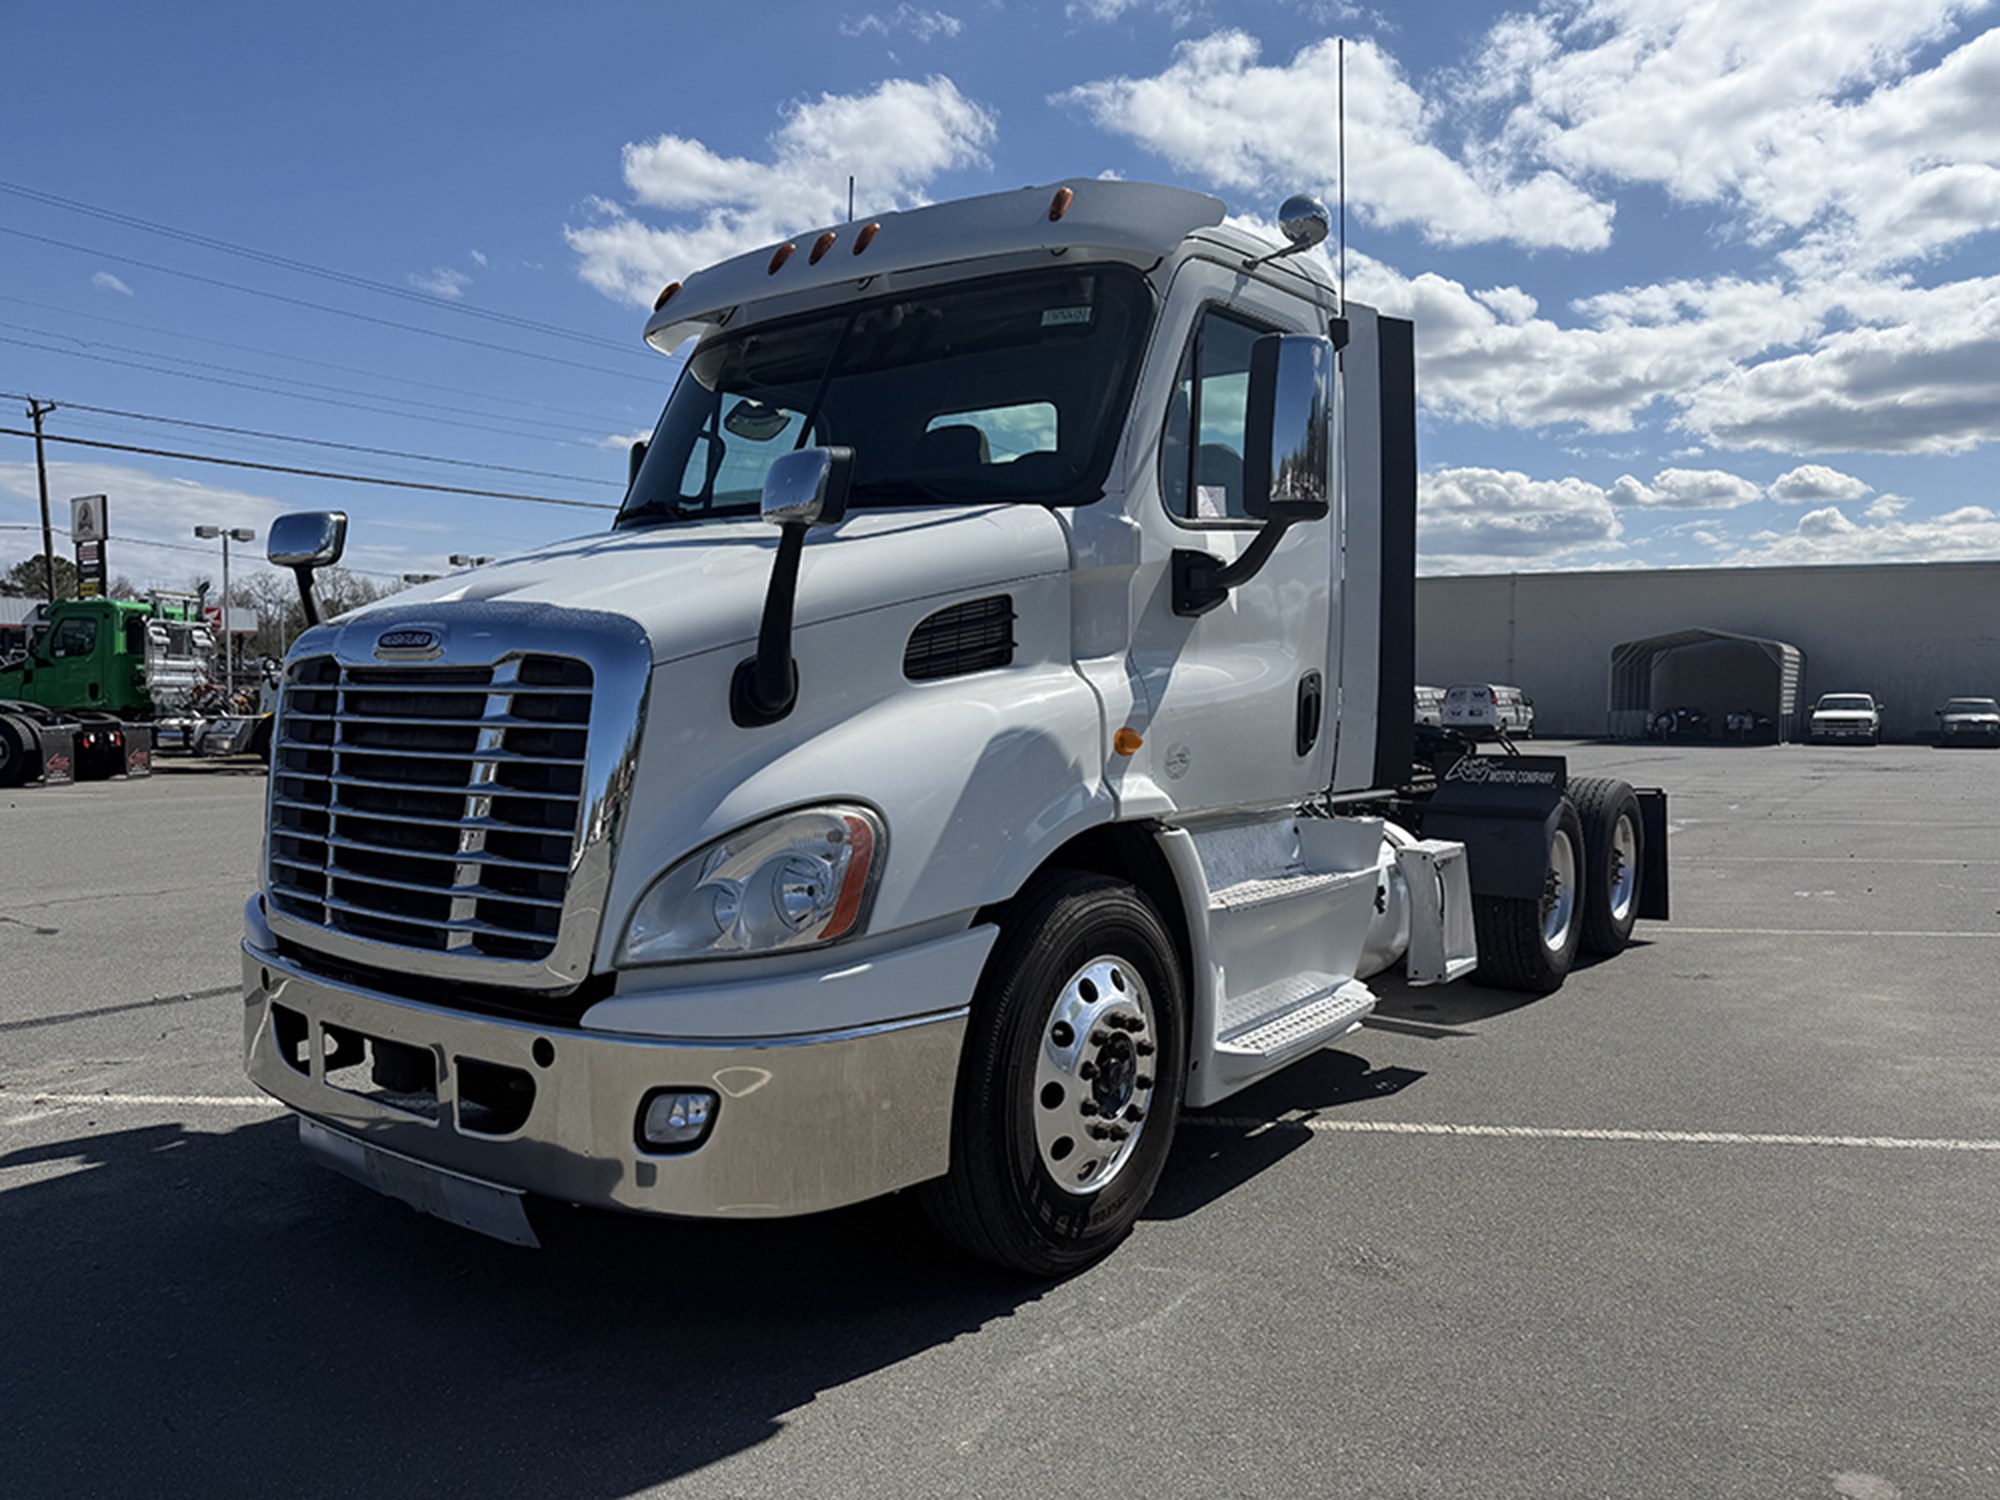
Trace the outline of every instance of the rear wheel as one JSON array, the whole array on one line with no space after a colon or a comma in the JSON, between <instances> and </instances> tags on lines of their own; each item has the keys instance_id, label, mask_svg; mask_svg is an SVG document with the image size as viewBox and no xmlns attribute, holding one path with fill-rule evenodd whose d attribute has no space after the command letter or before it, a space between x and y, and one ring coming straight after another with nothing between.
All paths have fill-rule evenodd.
<instances>
[{"instance_id":1,"label":"rear wheel","mask_svg":"<svg viewBox=\"0 0 2000 1500\"><path fill-rule=\"evenodd\" d=\"M953 1112L950 1174L920 1190L928 1217L947 1239L976 1257L1030 1274L1051 1277L1080 1269L1108 1253L1130 1232L1153 1193L1169 1150L1182 1098L1186 1051L1185 986L1170 938L1152 905L1128 883L1080 872L1053 872L1024 891L999 939L972 1007Z\"/></svg>"},{"instance_id":2,"label":"rear wheel","mask_svg":"<svg viewBox=\"0 0 2000 1500\"><path fill-rule=\"evenodd\" d=\"M1582 831L1576 808L1565 797L1550 833L1544 866L1543 890L1537 897L1474 896L1473 911L1479 959L1478 981L1501 988L1545 994L1559 988L1573 965L1582 935Z\"/></svg>"},{"instance_id":3,"label":"rear wheel","mask_svg":"<svg viewBox=\"0 0 2000 1500\"><path fill-rule=\"evenodd\" d=\"M39 754L38 745L32 753L23 735L14 723L0 718L0 788L9 788L22 785L34 775Z\"/></svg>"},{"instance_id":4,"label":"rear wheel","mask_svg":"<svg viewBox=\"0 0 2000 1500\"><path fill-rule=\"evenodd\" d=\"M1569 796L1578 812L1582 834L1584 899L1582 949L1593 954L1615 954L1628 944L1637 919L1643 852L1643 821L1637 795L1626 781L1607 778L1574 778L1569 785Z\"/></svg>"}]
</instances>

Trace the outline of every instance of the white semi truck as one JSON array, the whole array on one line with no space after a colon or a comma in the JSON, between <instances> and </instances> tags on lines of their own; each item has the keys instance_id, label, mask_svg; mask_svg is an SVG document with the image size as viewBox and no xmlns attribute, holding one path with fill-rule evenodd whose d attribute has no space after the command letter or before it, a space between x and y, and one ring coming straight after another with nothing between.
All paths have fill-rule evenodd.
<instances>
[{"instance_id":1,"label":"white semi truck","mask_svg":"<svg viewBox=\"0 0 2000 1500\"><path fill-rule=\"evenodd\" d=\"M1371 974L1555 988L1582 947L1611 952L1666 905L1665 798L1412 727L1416 419L1411 325L1342 300L1308 248L1326 235L1324 207L1288 202L1283 247L1226 226L1218 199L1160 186L1084 179L843 224L718 264L664 290L645 335L663 353L695 340L612 528L428 586L307 630L289 655L274 745L262 889L245 910L247 1072L294 1111L313 1154L375 1188L487 1234L534 1244L524 1196L674 1216L794 1216L914 1188L945 1236L973 1254L1039 1275L1086 1265L1128 1233L1157 1185L1182 1108L1210 1105L1352 1031L1372 1009ZM272 528L272 560L309 573L339 555L345 518L309 513Z\"/></svg>"}]
</instances>

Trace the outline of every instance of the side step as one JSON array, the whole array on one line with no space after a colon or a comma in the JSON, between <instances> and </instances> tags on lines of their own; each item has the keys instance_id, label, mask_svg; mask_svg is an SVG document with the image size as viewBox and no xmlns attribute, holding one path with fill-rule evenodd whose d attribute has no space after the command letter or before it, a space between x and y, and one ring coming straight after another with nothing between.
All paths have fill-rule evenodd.
<instances>
[{"instance_id":1,"label":"side step","mask_svg":"<svg viewBox=\"0 0 2000 1500\"><path fill-rule=\"evenodd\" d=\"M1271 1071L1293 1059L1331 1043L1356 1028L1375 1005L1375 996L1364 982L1351 980L1328 983L1320 976L1301 976L1287 986L1305 992L1287 1006L1220 1037L1213 1054L1214 1077L1208 1081L1211 1088L1247 1082ZM1283 998L1269 993L1280 986L1271 986L1257 994L1266 1000ZM1238 1011L1253 1009L1247 996Z\"/></svg>"}]
</instances>

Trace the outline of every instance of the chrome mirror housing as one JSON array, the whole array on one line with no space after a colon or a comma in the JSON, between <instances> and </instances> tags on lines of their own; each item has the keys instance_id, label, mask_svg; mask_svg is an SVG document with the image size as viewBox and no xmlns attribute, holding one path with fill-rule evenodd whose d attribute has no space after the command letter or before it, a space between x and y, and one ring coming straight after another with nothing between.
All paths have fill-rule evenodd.
<instances>
[{"instance_id":1,"label":"chrome mirror housing","mask_svg":"<svg viewBox=\"0 0 2000 1500\"><path fill-rule=\"evenodd\" d=\"M1329 211L1321 200L1307 194L1298 194L1287 198L1279 210L1279 228L1292 246L1301 251L1315 247L1329 238L1331 221Z\"/></svg>"},{"instance_id":2,"label":"chrome mirror housing","mask_svg":"<svg viewBox=\"0 0 2000 1500\"><path fill-rule=\"evenodd\" d=\"M345 512L292 512L277 519L270 528L267 540L267 559L275 566L310 569L329 565L338 561L343 552L348 519Z\"/></svg>"},{"instance_id":3,"label":"chrome mirror housing","mask_svg":"<svg viewBox=\"0 0 2000 1500\"><path fill-rule=\"evenodd\" d=\"M853 463L853 449L845 447L808 447L787 453L775 460L765 474L761 500L761 518L774 525L810 527L835 524L844 516Z\"/></svg>"}]
</instances>

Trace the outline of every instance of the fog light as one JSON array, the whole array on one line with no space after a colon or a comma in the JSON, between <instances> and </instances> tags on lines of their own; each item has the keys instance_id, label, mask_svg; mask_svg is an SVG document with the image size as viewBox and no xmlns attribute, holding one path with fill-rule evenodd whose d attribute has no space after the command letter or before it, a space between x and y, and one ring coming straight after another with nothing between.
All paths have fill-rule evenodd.
<instances>
[{"instance_id":1,"label":"fog light","mask_svg":"<svg viewBox=\"0 0 2000 1500\"><path fill-rule=\"evenodd\" d=\"M704 1139L712 1124L718 1102L715 1093L705 1090L659 1090L648 1096L639 1113L639 1142L643 1147L660 1150L687 1150L697 1145Z\"/></svg>"}]
</instances>

